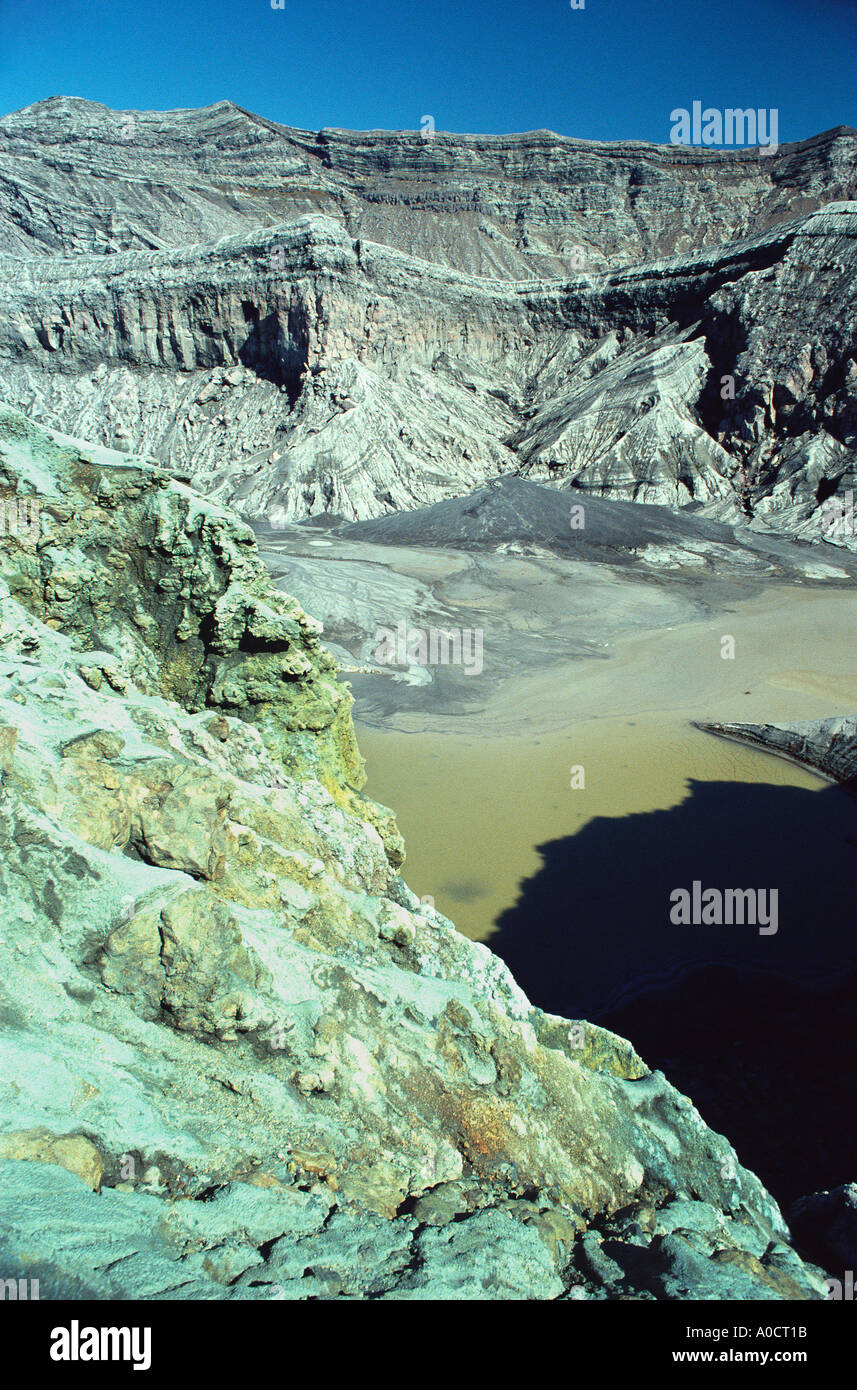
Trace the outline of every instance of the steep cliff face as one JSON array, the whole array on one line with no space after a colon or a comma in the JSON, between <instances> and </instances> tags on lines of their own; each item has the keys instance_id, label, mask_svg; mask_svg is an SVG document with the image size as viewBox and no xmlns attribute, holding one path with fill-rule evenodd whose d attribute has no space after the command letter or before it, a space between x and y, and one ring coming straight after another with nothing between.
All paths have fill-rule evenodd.
<instances>
[{"instance_id":1,"label":"steep cliff face","mask_svg":"<svg viewBox=\"0 0 857 1390\"><path fill-rule=\"evenodd\" d=\"M351 698L337 680L334 661L317 640L322 627L292 600L272 592L249 528L152 465L106 450L82 450L72 439L48 433L9 411L0 408L0 482L7 488L4 523L34 512L34 539L22 528L10 531L4 567L12 595L48 627L64 633L92 656L81 670L91 687L124 691L131 682L144 693L181 701L185 709L235 713L259 729L273 754L296 774L316 777L341 804L364 803L358 794L364 775L351 724ZM35 490L29 498L17 494L22 473Z\"/></svg>"},{"instance_id":2,"label":"steep cliff face","mask_svg":"<svg viewBox=\"0 0 857 1390\"><path fill-rule=\"evenodd\" d=\"M8 253L0 258L0 368L6 400L35 418L113 447L148 452L251 520L272 524L327 513L362 519L436 502L510 471L620 499L709 506L717 515L812 538L822 532L822 504L853 486L857 414L855 306L857 216L854 131L838 130L767 156L640 145L593 145L543 133L499 138L290 131L226 104L198 112L116 113L89 103L58 98L0 120L0 219L5 219Z\"/></svg>"},{"instance_id":3,"label":"steep cliff face","mask_svg":"<svg viewBox=\"0 0 857 1390\"><path fill-rule=\"evenodd\" d=\"M513 280L562 276L580 267L579 248L584 247L586 263L601 271L725 242L784 222L855 193L855 132L843 126L762 157L753 151L707 151L667 145L586 142L539 131L507 136L423 135L417 116L413 132L301 131L268 120L225 101L203 109L162 112L119 112L79 98L55 97L0 119L0 170L4 187L2 222L4 243L14 255L154 249L204 242L317 212L336 219L347 233L471 275Z\"/></svg>"},{"instance_id":4,"label":"steep cliff face","mask_svg":"<svg viewBox=\"0 0 857 1390\"><path fill-rule=\"evenodd\" d=\"M0 1243L5 1277L39 1277L43 1297L226 1298L280 1297L823 1298L823 1277L795 1255L777 1205L688 1102L613 1034L533 1009L501 962L411 893L397 872L402 852L390 822L350 786L356 760L345 693L317 643L317 625L266 582L244 524L146 462L55 435L7 411L0 418L5 514L23 504L31 525L8 527L0 545L0 880Z\"/></svg>"}]
</instances>

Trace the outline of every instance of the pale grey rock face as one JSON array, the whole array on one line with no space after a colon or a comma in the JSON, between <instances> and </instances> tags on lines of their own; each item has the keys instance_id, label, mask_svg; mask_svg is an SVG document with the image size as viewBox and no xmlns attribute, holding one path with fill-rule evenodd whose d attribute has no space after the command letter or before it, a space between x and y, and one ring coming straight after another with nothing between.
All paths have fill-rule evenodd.
<instances>
[{"instance_id":1,"label":"pale grey rock face","mask_svg":"<svg viewBox=\"0 0 857 1390\"><path fill-rule=\"evenodd\" d=\"M857 715L843 715L822 720L798 722L793 724L701 723L697 726L714 734L755 745L818 772L836 782L857 785Z\"/></svg>"},{"instance_id":2,"label":"pale grey rock face","mask_svg":"<svg viewBox=\"0 0 857 1390\"><path fill-rule=\"evenodd\" d=\"M426 140L419 129L403 132L300 131L267 120L226 101L199 110L120 112L77 98L56 97L2 118L0 168L6 189L2 213L5 243L13 254L150 249L199 242L285 221L315 210L338 219L352 237L392 246L410 255L491 279L530 279L562 275L579 265L579 247L596 270L715 245L811 211L829 200L854 196L854 131L842 126L762 158L750 151L707 152L668 145L587 142L540 131L508 136L436 135Z\"/></svg>"},{"instance_id":3,"label":"pale grey rock face","mask_svg":"<svg viewBox=\"0 0 857 1390\"><path fill-rule=\"evenodd\" d=\"M854 132L841 128L763 158L750 152L702 152L670 146L588 144L542 132L506 137L293 131L225 103L200 111L124 114L74 99L54 99L0 120L0 221L7 233L0 263L0 378L5 398L40 421L110 446L152 455L252 521L271 525L332 513L354 521L431 504L508 472L616 498L678 506L700 501L717 516L808 539L822 535L822 503L845 496L854 483L857 434L857 347L854 343L857 203ZM854 547L847 527L836 541Z\"/></svg>"},{"instance_id":4,"label":"pale grey rock face","mask_svg":"<svg viewBox=\"0 0 857 1390\"><path fill-rule=\"evenodd\" d=\"M53 435L7 411L0 418L0 458L7 489L48 496L37 537L6 534L0 547L0 1180L0 1268L4 1278L39 1278L43 1297L146 1298L823 1298L823 1275L795 1255L776 1203L690 1103L611 1032L534 1009L500 960L414 896L398 873L401 845L382 811L357 792L347 704L311 619L267 582L243 523L144 462ZM224 661L242 698L234 707L219 678Z\"/></svg>"}]
</instances>

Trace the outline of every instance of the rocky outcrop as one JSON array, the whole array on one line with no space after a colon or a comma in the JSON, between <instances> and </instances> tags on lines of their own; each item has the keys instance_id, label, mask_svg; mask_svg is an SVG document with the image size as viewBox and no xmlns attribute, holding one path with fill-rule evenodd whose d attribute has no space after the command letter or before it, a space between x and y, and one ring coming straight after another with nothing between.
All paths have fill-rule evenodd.
<instances>
[{"instance_id":1,"label":"rocky outcrop","mask_svg":"<svg viewBox=\"0 0 857 1390\"><path fill-rule=\"evenodd\" d=\"M123 450L142 451L192 479L207 496L235 505L246 519L271 525L326 514L357 520L431 504L508 472L608 497L678 506L700 502L717 517L813 539L824 533L823 503L843 506L853 485L857 416L855 133L844 128L766 156L640 145L595 145L542 133L507 137L291 131L225 103L199 112L115 113L91 103L57 98L0 120L0 225L5 218L9 254L0 258L0 367L7 401L44 423ZM852 526L827 537L853 547Z\"/></svg>"},{"instance_id":2,"label":"rocky outcrop","mask_svg":"<svg viewBox=\"0 0 857 1390\"><path fill-rule=\"evenodd\" d=\"M0 879L0 1266L4 1278L39 1278L42 1298L605 1298L818 1299L826 1293L821 1273L796 1256L777 1204L687 1101L613 1033L534 1009L502 963L410 892L396 869L402 857L392 829L348 784L354 759L346 699L303 611L266 584L250 538L236 518L146 462L59 438L7 412L0 419L4 481L17 497L45 497L41 534L9 532L0 546Z\"/></svg>"},{"instance_id":3,"label":"rocky outcrop","mask_svg":"<svg viewBox=\"0 0 857 1390\"><path fill-rule=\"evenodd\" d=\"M801 722L793 724L698 723L697 727L715 734L751 744L786 758L840 783L857 786L857 716L839 716L823 720Z\"/></svg>"},{"instance_id":4,"label":"rocky outcrop","mask_svg":"<svg viewBox=\"0 0 857 1390\"><path fill-rule=\"evenodd\" d=\"M319 641L320 623L305 614L292 598L273 592L249 527L150 463L102 449L89 449L0 408L0 483L5 489L4 513L36 508L33 533L8 534L3 566L11 594L49 628L73 638L80 653L79 673L91 688L122 693L132 684L143 693L178 700L187 710L234 714L259 730L270 753L294 775L313 775L341 805L355 806L382 825L386 815L359 795L364 776L351 721L351 698L336 678L335 663ZM391 855L398 855L397 834L390 830Z\"/></svg>"}]
</instances>

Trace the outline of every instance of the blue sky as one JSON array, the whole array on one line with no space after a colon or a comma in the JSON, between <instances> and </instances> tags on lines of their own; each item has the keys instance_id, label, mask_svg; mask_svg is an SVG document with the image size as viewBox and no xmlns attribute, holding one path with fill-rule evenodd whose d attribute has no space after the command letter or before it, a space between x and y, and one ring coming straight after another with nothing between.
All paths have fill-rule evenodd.
<instances>
[{"instance_id":1,"label":"blue sky","mask_svg":"<svg viewBox=\"0 0 857 1390\"><path fill-rule=\"evenodd\" d=\"M55 94L83 96L122 110L204 105L225 98L288 125L419 130L423 115L432 115L438 130L499 133L543 127L583 138L669 140L669 112L698 100L705 106L778 108L781 144L842 123L857 126L857 0L627 0L587 0L581 11L560 0L286 0L284 9L273 9L269 0L0 0L0 111L6 112Z\"/></svg>"}]
</instances>

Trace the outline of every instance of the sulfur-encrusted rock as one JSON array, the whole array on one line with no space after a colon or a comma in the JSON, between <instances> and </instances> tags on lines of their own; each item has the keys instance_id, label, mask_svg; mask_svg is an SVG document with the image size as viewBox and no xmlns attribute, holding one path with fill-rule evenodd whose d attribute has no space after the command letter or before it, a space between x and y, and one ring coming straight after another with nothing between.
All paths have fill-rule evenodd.
<instances>
[{"instance_id":1,"label":"sulfur-encrusted rock","mask_svg":"<svg viewBox=\"0 0 857 1390\"><path fill-rule=\"evenodd\" d=\"M103 1171L102 1159L95 1145L82 1134L54 1134L41 1127L33 1130L13 1131L0 1134L0 1162L10 1161L56 1165L74 1175L95 1192L99 1192Z\"/></svg>"},{"instance_id":2,"label":"sulfur-encrusted rock","mask_svg":"<svg viewBox=\"0 0 857 1390\"><path fill-rule=\"evenodd\" d=\"M90 688L124 694L131 682L142 692L180 700L186 708L231 710L257 727L279 765L298 776L311 772L341 804L364 810L388 837L395 863L401 863L401 843L387 812L358 795L364 775L351 720L351 696L336 679L334 662L319 642L320 627L291 598L273 589L257 556L252 532L224 509L206 502L144 461L71 443L9 411L0 410L0 479L15 490L32 486L34 454L51 474L40 514L39 546L29 549L27 537L7 536L0 554L0 572L21 602L47 626L72 635L81 649L78 670ZM139 838L170 841L172 807L159 791L157 806L140 810ZM91 495L101 496L105 482L110 484L111 509L90 503ZM74 584L58 587L55 576L68 570ZM174 789L172 806L192 792L186 786ZM124 520L117 530L115 508Z\"/></svg>"}]
</instances>

